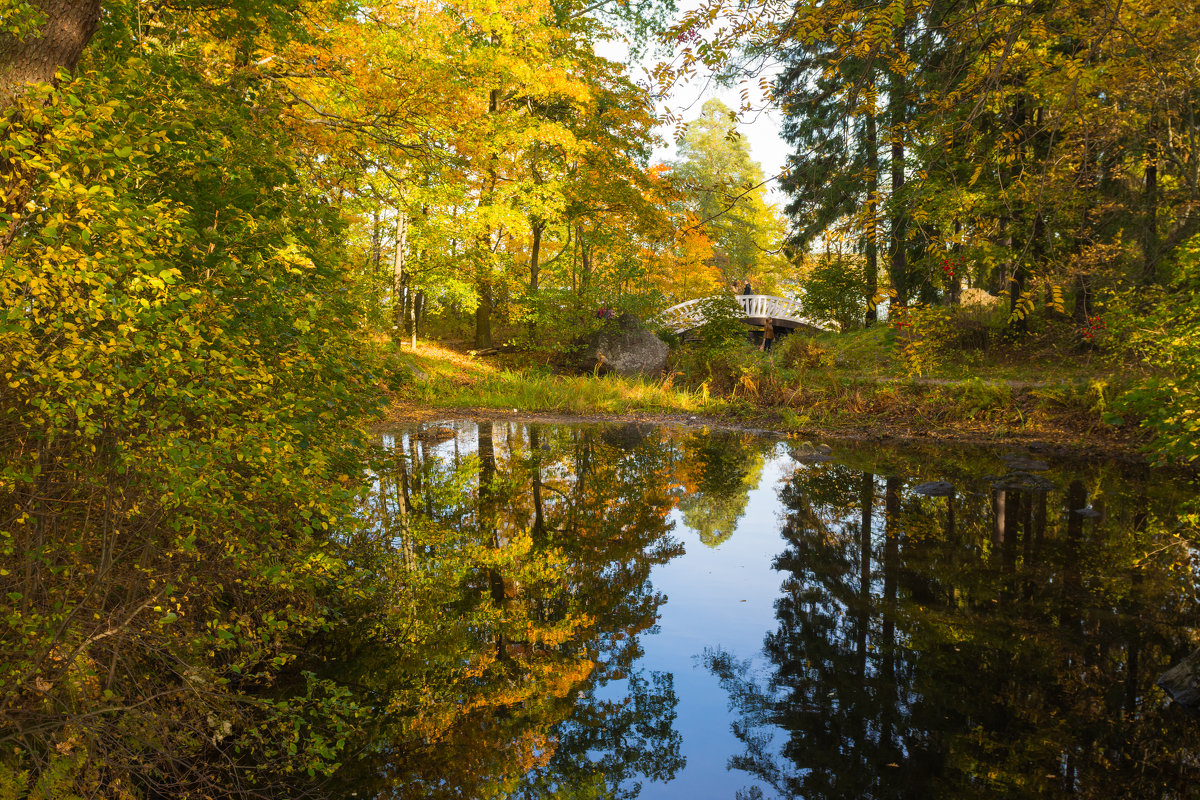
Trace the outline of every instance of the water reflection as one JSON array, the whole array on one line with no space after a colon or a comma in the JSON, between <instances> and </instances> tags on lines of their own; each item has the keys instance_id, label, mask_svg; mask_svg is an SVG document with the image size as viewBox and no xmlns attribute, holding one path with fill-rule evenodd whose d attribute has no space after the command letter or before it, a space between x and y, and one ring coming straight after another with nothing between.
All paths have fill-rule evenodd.
<instances>
[{"instance_id":1,"label":"water reflection","mask_svg":"<svg viewBox=\"0 0 1200 800\"><path fill-rule=\"evenodd\" d=\"M784 581L776 609L778 628L765 637L764 649L772 667L762 675L733 653L710 649L705 658L738 710L734 729L745 748L729 762L784 797L980 797L1078 794L1087 797L1194 797L1200 743L1197 725L1164 703L1153 682L1158 670L1188 650L1197 623L1195 554L1162 534L1171 516L1171 498L1149 499L1146 487L1107 475L1064 475L1065 488L1028 471L982 479L960 469L955 493L941 497L921 496L897 465L918 473L921 461L899 464L892 454L860 467L831 464L797 469L781 491L786 547L774 562ZM891 470L876 474L882 460Z\"/></svg>"},{"instance_id":2,"label":"water reflection","mask_svg":"<svg viewBox=\"0 0 1200 800\"><path fill-rule=\"evenodd\" d=\"M1106 467L1059 467L965 451L927 453L873 448L791 458L777 439L632 425L581 427L480 422L429 426L386 438L356 549L379 582L363 589L363 622L319 645L328 669L353 689L356 734L331 794L386 797L650 798L675 796L669 782L704 765L686 763L688 731L679 729L680 667L645 655L667 600L652 582L703 553L711 566L748 541L746 526L765 524L747 509L769 501L779 520L766 539L780 583L774 609L734 623L764 633L762 652L721 649L707 620L683 616L699 641L717 715L701 723L734 731L727 766L745 786L739 797L1182 796L1200 781L1200 727L1168 706L1152 683L1160 670L1195 646L1199 576L1192 552L1167 535L1187 488ZM711 600L719 590L716 579L676 570Z\"/></svg>"},{"instance_id":3,"label":"water reflection","mask_svg":"<svg viewBox=\"0 0 1200 800\"><path fill-rule=\"evenodd\" d=\"M664 599L650 584L650 569L683 553L668 517L683 492L676 476L682 453L674 440L657 430L517 426L481 422L476 426L432 427L384 439L390 456L379 465L377 482L364 510L401 567L393 587L411 632L409 643L373 642L383 652L346 659L366 683L378 686L374 736L338 776L361 795L417 797L561 796L634 797L643 780L668 781L681 767L672 675L638 668L641 635L652 628ZM609 684L622 688L622 697L603 691ZM410 664L396 658L411 653Z\"/></svg>"}]
</instances>

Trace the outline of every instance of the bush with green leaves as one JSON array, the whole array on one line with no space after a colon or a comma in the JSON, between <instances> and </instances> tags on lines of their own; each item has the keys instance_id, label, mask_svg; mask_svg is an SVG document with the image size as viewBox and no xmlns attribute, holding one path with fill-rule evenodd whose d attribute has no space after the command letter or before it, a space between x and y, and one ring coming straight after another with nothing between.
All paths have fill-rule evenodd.
<instances>
[{"instance_id":1,"label":"bush with green leaves","mask_svg":"<svg viewBox=\"0 0 1200 800\"><path fill-rule=\"evenodd\" d=\"M708 356L740 346L748 341L748 332L741 307L731 295L719 294L702 298L699 304L699 310L705 321L695 332L698 338L696 346L697 350Z\"/></svg>"},{"instance_id":2,"label":"bush with green leaves","mask_svg":"<svg viewBox=\"0 0 1200 800\"><path fill-rule=\"evenodd\" d=\"M801 301L806 312L813 317L836 323L842 331L852 330L862 326L870 298L861 257L852 255L834 254L820 254L815 257L815 265L803 279Z\"/></svg>"},{"instance_id":3,"label":"bush with green leaves","mask_svg":"<svg viewBox=\"0 0 1200 800\"><path fill-rule=\"evenodd\" d=\"M1110 299L1105 316L1110 342L1119 343L1120 353L1143 360L1152 369L1151 374L1122 396L1107 417L1112 422L1120 422L1119 413L1132 414L1141 418L1141 424L1153 433L1152 445L1158 460L1192 464L1200 457L1200 298L1200 235L1180 247L1173 280L1166 289L1141 288L1116 295Z\"/></svg>"},{"instance_id":4,"label":"bush with green leaves","mask_svg":"<svg viewBox=\"0 0 1200 800\"><path fill-rule=\"evenodd\" d=\"M39 213L11 232L0 277L0 621L0 726L10 744L0 756L0 781L34 797L139 796L139 786L160 797L300 796L314 775L332 772L357 723L344 685L312 678L312 642L335 625L366 584L340 536L352 522L366 438L357 423L380 409L378 381L359 321L365 316L338 212L297 172L295 145L270 95L246 104L244 88L214 77L198 56L199 43L140 47L135 57L97 52L76 79L31 92L4 113L0 158L24 181Z\"/></svg>"},{"instance_id":5,"label":"bush with green leaves","mask_svg":"<svg viewBox=\"0 0 1200 800\"><path fill-rule=\"evenodd\" d=\"M783 367L794 369L812 368L828 362L830 355L827 349L811 336L800 333L794 333L783 337L782 341L773 348L775 360Z\"/></svg>"}]
</instances>

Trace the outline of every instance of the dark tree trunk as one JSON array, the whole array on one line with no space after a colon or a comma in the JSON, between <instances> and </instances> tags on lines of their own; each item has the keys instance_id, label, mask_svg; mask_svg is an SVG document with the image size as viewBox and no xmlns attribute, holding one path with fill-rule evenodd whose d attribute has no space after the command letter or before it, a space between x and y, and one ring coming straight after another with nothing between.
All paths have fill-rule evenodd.
<instances>
[{"instance_id":1,"label":"dark tree trunk","mask_svg":"<svg viewBox=\"0 0 1200 800\"><path fill-rule=\"evenodd\" d=\"M865 325L869 327L877 321L877 310L874 298L878 291L878 181L879 169L877 124L873 99L872 109L866 116L866 139L865 146L868 177L867 210L869 228L865 254L866 261L865 270L866 292L868 296L868 305L865 317Z\"/></svg>"},{"instance_id":2,"label":"dark tree trunk","mask_svg":"<svg viewBox=\"0 0 1200 800\"><path fill-rule=\"evenodd\" d=\"M493 296L492 285L489 279L483 276L479 284L479 303L476 310L476 328L475 345L478 350L493 347L491 319Z\"/></svg>"},{"instance_id":3,"label":"dark tree trunk","mask_svg":"<svg viewBox=\"0 0 1200 800\"><path fill-rule=\"evenodd\" d=\"M394 253L392 276L392 309L393 339L399 347L403 339L404 325L405 258L407 231L407 215L402 211L398 209L396 225L396 241Z\"/></svg>"},{"instance_id":4,"label":"dark tree trunk","mask_svg":"<svg viewBox=\"0 0 1200 800\"><path fill-rule=\"evenodd\" d=\"M867 672L866 668L868 637L870 625L871 595L872 519L874 497L874 473L863 473L860 500L862 506L860 528L859 601L859 617L856 631L859 680L865 694L867 679Z\"/></svg>"},{"instance_id":5,"label":"dark tree trunk","mask_svg":"<svg viewBox=\"0 0 1200 800\"><path fill-rule=\"evenodd\" d=\"M908 304L910 290L907 272L906 249L907 218L899 199L899 194L904 184L904 144L901 131L893 132L891 148L891 188L892 200L891 223L890 260L889 271L892 285L896 292L897 303L902 306ZM893 125L900 124L897 117L893 117ZM898 112L902 121L903 111L901 107Z\"/></svg>"},{"instance_id":6,"label":"dark tree trunk","mask_svg":"<svg viewBox=\"0 0 1200 800\"><path fill-rule=\"evenodd\" d=\"M532 239L530 257L530 294L535 296L538 291L540 250L542 237L546 223L541 222L537 222L531 225L532 235Z\"/></svg>"},{"instance_id":7,"label":"dark tree trunk","mask_svg":"<svg viewBox=\"0 0 1200 800\"><path fill-rule=\"evenodd\" d=\"M372 222L371 245L370 262L372 270L372 274L377 276L381 273L382 250L382 230L380 210L377 204L372 212Z\"/></svg>"},{"instance_id":8,"label":"dark tree trunk","mask_svg":"<svg viewBox=\"0 0 1200 800\"><path fill-rule=\"evenodd\" d=\"M961 230L961 222L957 219L954 224L955 241L951 249L952 256L951 261L952 274L950 280L948 293L950 304L955 306L960 305L962 288L962 271L964 267L961 257L962 246L959 237Z\"/></svg>"},{"instance_id":9,"label":"dark tree trunk","mask_svg":"<svg viewBox=\"0 0 1200 800\"><path fill-rule=\"evenodd\" d=\"M426 297L423 291L414 291L413 303L412 336L412 347L415 351L418 336L423 324Z\"/></svg>"},{"instance_id":10,"label":"dark tree trunk","mask_svg":"<svg viewBox=\"0 0 1200 800\"><path fill-rule=\"evenodd\" d=\"M1157 266L1160 244L1157 220L1159 199L1157 182L1158 174L1158 150L1152 127L1147 147L1145 170L1143 239L1142 243L1143 255L1142 283L1148 285L1157 282Z\"/></svg>"},{"instance_id":11,"label":"dark tree trunk","mask_svg":"<svg viewBox=\"0 0 1200 800\"><path fill-rule=\"evenodd\" d=\"M905 182L904 164L905 158L905 127L907 120L907 84L903 74L896 72L891 77L889 92L889 115L891 147L890 177L891 181L891 212L890 275L897 302L901 306L908 305L910 290L906 256L907 216L899 196ZM893 43L897 53L906 51L907 9L904 24L895 28Z\"/></svg>"},{"instance_id":12,"label":"dark tree trunk","mask_svg":"<svg viewBox=\"0 0 1200 800\"><path fill-rule=\"evenodd\" d=\"M60 67L73 71L85 47L96 30L100 16L101 6L99 0L33 0L32 7L45 16L46 22L38 32L21 39L6 32L0 35L0 104L7 108L29 83L52 83L56 72Z\"/></svg>"},{"instance_id":13,"label":"dark tree trunk","mask_svg":"<svg viewBox=\"0 0 1200 800\"><path fill-rule=\"evenodd\" d=\"M882 705L880 743L887 750L892 750L898 692L896 681L896 622L900 563L899 542L901 519L900 478L890 477L885 480L885 532L883 566L883 620L880 645L882 653L880 701Z\"/></svg>"},{"instance_id":14,"label":"dark tree trunk","mask_svg":"<svg viewBox=\"0 0 1200 800\"><path fill-rule=\"evenodd\" d=\"M478 492L479 524L481 540L489 542L496 549L505 545L497 528L498 500L496 496L496 466L493 423L489 421L481 421L478 425L479 488ZM507 603L507 586L505 577L498 568L492 567L487 570L490 597L495 608L502 609ZM507 661L509 656L507 638L503 633L497 633L495 641L498 661Z\"/></svg>"}]
</instances>

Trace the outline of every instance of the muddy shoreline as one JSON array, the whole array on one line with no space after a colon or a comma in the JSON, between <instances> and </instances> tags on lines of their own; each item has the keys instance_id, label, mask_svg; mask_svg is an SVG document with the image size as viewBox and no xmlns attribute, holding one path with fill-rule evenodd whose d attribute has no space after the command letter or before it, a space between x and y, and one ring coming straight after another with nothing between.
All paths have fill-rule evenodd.
<instances>
[{"instance_id":1,"label":"muddy shoreline","mask_svg":"<svg viewBox=\"0 0 1200 800\"><path fill-rule=\"evenodd\" d=\"M958 445L1020 450L1061 459L1101 459L1131 464L1149 464L1143 439L1133 436L1074 431L987 431L948 427L917 430L900 424L871 419L861 426L813 426L796 429L786 427L780 416L766 412L756 416L704 415L670 412L593 413L581 414L513 409L420 407L397 404L370 426L374 431L383 432L410 425L459 419L503 421L531 421L560 424L635 423L743 431L819 441L865 443ZM1090 437L1089 441L1081 442L1080 437Z\"/></svg>"}]
</instances>

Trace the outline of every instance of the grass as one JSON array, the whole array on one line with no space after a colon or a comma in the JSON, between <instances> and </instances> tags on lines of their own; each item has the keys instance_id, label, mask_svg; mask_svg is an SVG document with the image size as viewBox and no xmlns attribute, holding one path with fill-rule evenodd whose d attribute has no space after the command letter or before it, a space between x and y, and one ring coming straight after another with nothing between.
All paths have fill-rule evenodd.
<instances>
[{"instance_id":1,"label":"grass","mask_svg":"<svg viewBox=\"0 0 1200 800\"><path fill-rule=\"evenodd\" d=\"M425 408L469 408L576 415L691 414L713 417L757 418L757 423L797 432L837 431L963 437L998 440L1033 437L1078 446L1099 444L1132 450L1141 438L1135 425L1113 426L1107 413L1116 389L1098 361L1078 363L1054 353L1039 355L1021 367L1020 353L988 352L986 361L977 364L973 354L939 360L936 371L918 378L908 376L895 353L895 344L884 329L841 334L825 334L810 341L783 342L768 354L747 347L726 353L714 361L703 361L694 350L674 353L672 371L666 379L655 380L552 374L548 367L528 364L528 355L477 357L428 343L398 355L399 370L407 379L397 393L399 410L406 406ZM424 380L411 380L411 367L421 370Z\"/></svg>"},{"instance_id":2,"label":"grass","mask_svg":"<svg viewBox=\"0 0 1200 800\"><path fill-rule=\"evenodd\" d=\"M675 386L671 377L660 380L634 378L554 375L544 368L517 365L508 360L473 357L435 345L419 345L415 357L406 353L404 358L426 374L429 379L406 386L403 393L409 402L426 407L451 408L479 408L574 414L625 414L639 411L685 413L713 415L728 414L744 408L745 404L735 399L711 393L706 385L692 388Z\"/></svg>"}]
</instances>

